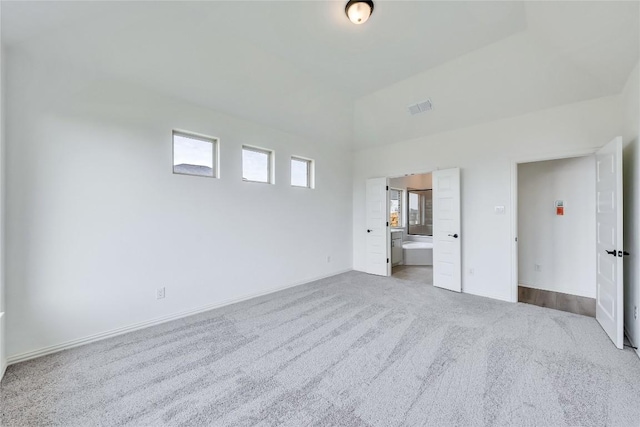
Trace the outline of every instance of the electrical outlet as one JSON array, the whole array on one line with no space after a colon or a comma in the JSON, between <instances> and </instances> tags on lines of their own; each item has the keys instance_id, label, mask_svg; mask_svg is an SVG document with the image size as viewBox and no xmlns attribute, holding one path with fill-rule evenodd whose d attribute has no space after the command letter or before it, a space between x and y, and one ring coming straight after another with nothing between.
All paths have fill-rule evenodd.
<instances>
[{"instance_id":1,"label":"electrical outlet","mask_svg":"<svg viewBox=\"0 0 640 427\"><path fill-rule=\"evenodd\" d=\"M474 268L469 268L469 275L474 275L475 271Z\"/></svg>"},{"instance_id":2,"label":"electrical outlet","mask_svg":"<svg viewBox=\"0 0 640 427\"><path fill-rule=\"evenodd\" d=\"M331 256L327 256L327 263L330 263L331 261Z\"/></svg>"},{"instance_id":3,"label":"electrical outlet","mask_svg":"<svg viewBox=\"0 0 640 427\"><path fill-rule=\"evenodd\" d=\"M542 270L542 266L539 264L534 264L534 271L539 272L543 271Z\"/></svg>"},{"instance_id":4,"label":"electrical outlet","mask_svg":"<svg viewBox=\"0 0 640 427\"><path fill-rule=\"evenodd\" d=\"M165 298L165 287L161 287L156 290L156 299L161 299Z\"/></svg>"},{"instance_id":5,"label":"electrical outlet","mask_svg":"<svg viewBox=\"0 0 640 427\"><path fill-rule=\"evenodd\" d=\"M638 307L636 306L634 306L634 320L636 320L638 316Z\"/></svg>"}]
</instances>

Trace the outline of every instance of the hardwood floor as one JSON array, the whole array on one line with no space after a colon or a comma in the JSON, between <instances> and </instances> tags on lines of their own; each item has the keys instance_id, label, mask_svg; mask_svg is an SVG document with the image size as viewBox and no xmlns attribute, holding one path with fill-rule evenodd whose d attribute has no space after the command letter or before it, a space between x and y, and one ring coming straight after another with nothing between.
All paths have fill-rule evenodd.
<instances>
[{"instance_id":1,"label":"hardwood floor","mask_svg":"<svg viewBox=\"0 0 640 427\"><path fill-rule=\"evenodd\" d=\"M596 307L596 299L561 293L519 286L518 289L518 302L527 303L539 306L592 317L595 317Z\"/></svg>"}]
</instances>

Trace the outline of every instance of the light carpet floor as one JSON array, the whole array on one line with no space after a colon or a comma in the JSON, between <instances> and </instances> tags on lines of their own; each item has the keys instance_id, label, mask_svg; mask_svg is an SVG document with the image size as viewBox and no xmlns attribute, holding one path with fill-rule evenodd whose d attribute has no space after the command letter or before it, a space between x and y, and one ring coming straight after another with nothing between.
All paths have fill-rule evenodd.
<instances>
[{"instance_id":1,"label":"light carpet floor","mask_svg":"<svg viewBox=\"0 0 640 427\"><path fill-rule=\"evenodd\" d=\"M10 366L0 387L1 426L57 425L64 426L193 426L202 425L223 426L276 425L297 426L636 426L640 425L640 360L632 350L617 350L593 318L522 304L514 304L437 289L414 280L383 278L350 272L284 291L52 355Z\"/></svg>"}]
</instances>

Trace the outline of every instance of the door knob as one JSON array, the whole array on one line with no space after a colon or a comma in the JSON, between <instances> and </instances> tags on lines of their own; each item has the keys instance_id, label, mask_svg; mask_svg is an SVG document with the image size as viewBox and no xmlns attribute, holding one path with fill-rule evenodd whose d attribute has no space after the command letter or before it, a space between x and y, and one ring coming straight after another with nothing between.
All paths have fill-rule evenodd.
<instances>
[{"instance_id":1,"label":"door knob","mask_svg":"<svg viewBox=\"0 0 640 427\"><path fill-rule=\"evenodd\" d=\"M458 234L457 233L455 234L448 234L449 237L458 238Z\"/></svg>"},{"instance_id":2,"label":"door knob","mask_svg":"<svg viewBox=\"0 0 640 427\"><path fill-rule=\"evenodd\" d=\"M368 229L367 228L367 233L369 233L373 231L374 230Z\"/></svg>"},{"instance_id":3,"label":"door knob","mask_svg":"<svg viewBox=\"0 0 640 427\"><path fill-rule=\"evenodd\" d=\"M614 250L608 251L610 250L606 250L606 253L610 255L616 256L616 251Z\"/></svg>"}]
</instances>

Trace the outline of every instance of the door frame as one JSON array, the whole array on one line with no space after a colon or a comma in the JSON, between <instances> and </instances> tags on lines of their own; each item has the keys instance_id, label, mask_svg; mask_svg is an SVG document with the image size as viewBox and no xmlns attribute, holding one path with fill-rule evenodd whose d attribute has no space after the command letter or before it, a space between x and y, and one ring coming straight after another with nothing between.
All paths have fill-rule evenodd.
<instances>
[{"instance_id":1,"label":"door frame","mask_svg":"<svg viewBox=\"0 0 640 427\"><path fill-rule=\"evenodd\" d=\"M594 155L601 147L593 147L591 148L582 148L573 150L537 155L524 156L511 159L511 163L510 167L511 173L511 192L510 196L511 210L510 220L511 226L511 280L512 284L511 289L511 302L518 303L518 297L519 273L518 269L519 265L518 254L518 242L516 241L518 234L518 164L527 163L574 158L583 157Z\"/></svg>"},{"instance_id":2,"label":"door frame","mask_svg":"<svg viewBox=\"0 0 640 427\"><path fill-rule=\"evenodd\" d=\"M387 180L402 178L414 175L420 175L431 174L435 171L440 169L436 169L427 171L419 172L414 172L406 173L398 175L386 176ZM391 227L387 227L388 237L388 253L391 254ZM389 264L388 277L392 276L392 272L393 266L391 262ZM390 215L389 208L389 204L387 204L387 217L391 216ZM403 214L407 212L404 210L408 207L403 202ZM390 184L389 186L390 190L392 187ZM408 229L408 224L407 227L403 227ZM403 190L407 192L407 189Z\"/></svg>"},{"instance_id":3,"label":"door frame","mask_svg":"<svg viewBox=\"0 0 640 427\"><path fill-rule=\"evenodd\" d=\"M416 172L406 173L398 175L391 175L387 176L388 179L392 179L403 178L408 176L417 175L423 175L432 173L435 171L442 169L447 169L445 168L437 168L439 169L427 170L429 171Z\"/></svg>"}]
</instances>

